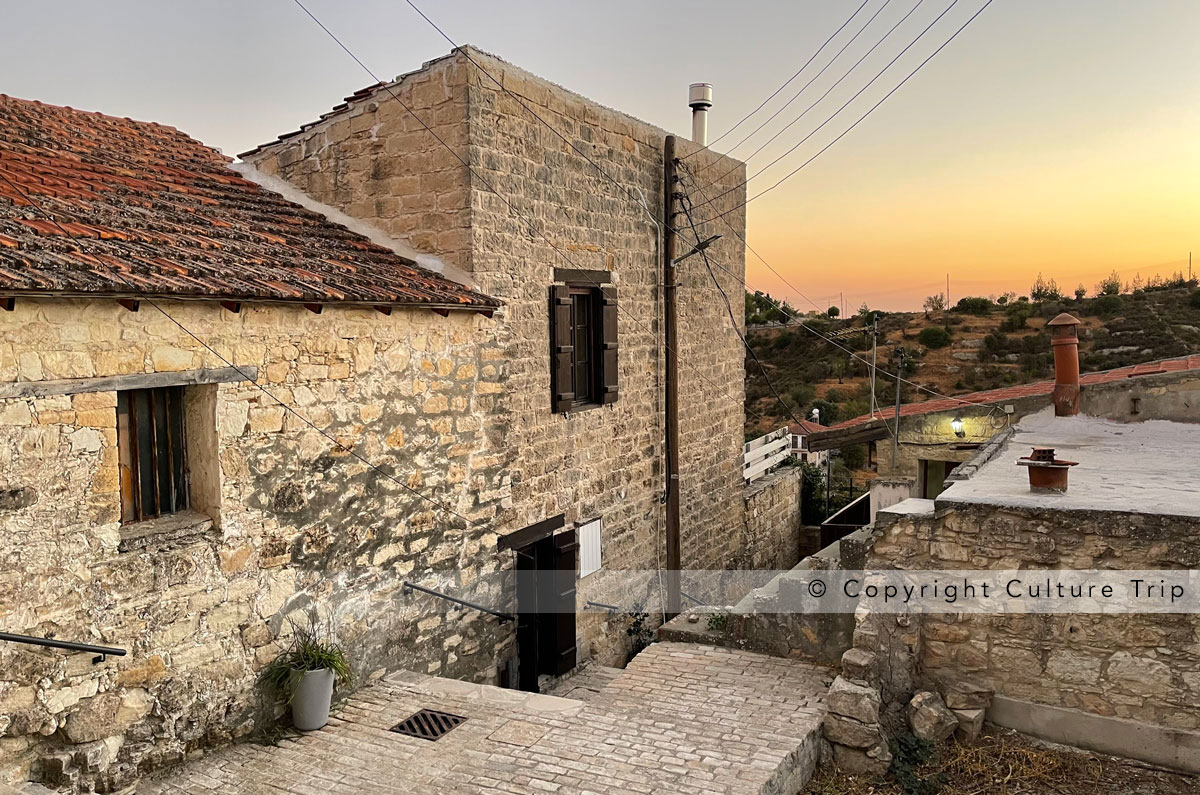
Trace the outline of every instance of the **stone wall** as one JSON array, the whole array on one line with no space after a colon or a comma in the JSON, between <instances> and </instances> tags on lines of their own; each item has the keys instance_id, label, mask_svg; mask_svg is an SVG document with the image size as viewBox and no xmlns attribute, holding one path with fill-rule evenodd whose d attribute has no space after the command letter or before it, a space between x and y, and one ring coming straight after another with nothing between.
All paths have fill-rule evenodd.
<instances>
[{"instance_id":1,"label":"stone wall","mask_svg":"<svg viewBox=\"0 0 1200 795\"><path fill-rule=\"evenodd\" d=\"M650 218L663 215L663 130L593 102L472 47L427 64L424 70L399 78L392 88L473 166L467 171L382 89L352 103L347 110L249 158L258 168L293 183L318 200L379 224L423 251L443 256L470 270L477 287L507 304L498 334L506 346L509 368L505 403L513 445L511 505L497 518L499 532L511 531L562 512L569 524L602 518L604 568L647 570L661 565L664 521L664 357L660 230ZM678 295L681 425L682 560L686 568L724 568L751 562L745 544L741 472L745 352L702 260L698 255L680 265ZM616 403L561 415L550 412L548 289L558 267L606 272L618 294L620 396ZM707 253L740 326L744 273L743 189L697 211L701 235L725 234ZM627 652L623 625L593 612L580 618L580 653L614 664ZM687 159L701 186L719 176L712 196L744 178L745 166L706 151ZM656 592L620 593L600 594L599 601L659 603ZM681 139L679 154L694 154L699 147ZM736 233L719 221L702 223L719 210ZM620 183L608 181L580 151ZM324 171L339 175L335 181L313 179ZM689 233L679 244L682 253L694 242ZM535 118L533 112L559 132L570 145ZM442 228L435 239L420 231Z\"/></svg>"},{"instance_id":2,"label":"stone wall","mask_svg":"<svg viewBox=\"0 0 1200 795\"><path fill-rule=\"evenodd\" d=\"M791 568L800 558L800 545L802 470L798 467L785 467L749 485L744 492L745 512L745 535L744 548L749 559L747 568L777 570Z\"/></svg>"},{"instance_id":3,"label":"stone wall","mask_svg":"<svg viewBox=\"0 0 1200 795\"><path fill-rule=\"evenodd\" d=\"M495 553L494 518L511 496L500 394L508 362L494 335L495 321L470 314L328 308L319 316L299 307L245 305L238 315L208 303L165 301L163 308L238 368L257 368L258 383L301 416L291 414L250 382L186 386L192 504L205 512L182 523L121 526L114 390L0 400L0 527L6 538L0 576L0 627L12 632L123 647L129 654L93 665L91 655L0 643L0 775L118 784L138 770L174 761L203 745L244 735L253 729L258 708L252 687L256 672L276 654L291 630L285 618L315 612L345 646L361 681L397 667L494 682L497 664L511 654L512 631L477 613L447 615L424 598L401 595L400 580L408 575L430 585L426 572L469 560L476 575L497 571L504 563ZM0 318L0 382L32 382L219 368L226 365L151 306L130 313L112 301L21 300ZM381 464L402 486L370 470L357 456ZM415 496L408 488L444 504L472 525Z\"/></svg>"},{"instance_id":4,"label":"stone wall","mask_svg":"<svg viewBox=\"0 0 1200 795\"><path fill-rule=\"evenodd\" d=\"M921 669L928 680L965 677L986 682L1000 696L1176 729L1193 730L1200 727L1200 652L1195 615L1148 614L1132 615L948 615L927 616L922 624ZM942 569L1186 569L1200 566L1200 529L1195 519L1114 513L955 506L952 510L914 514L881 512L875 528L879 536L868 563L869 568Z\"/></svg>"}]
</instances>

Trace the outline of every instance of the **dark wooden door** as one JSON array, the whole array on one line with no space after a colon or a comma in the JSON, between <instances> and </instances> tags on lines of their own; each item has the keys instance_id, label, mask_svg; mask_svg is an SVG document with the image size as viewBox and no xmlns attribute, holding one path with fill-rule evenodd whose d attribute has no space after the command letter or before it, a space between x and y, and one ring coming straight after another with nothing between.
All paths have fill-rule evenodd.
<instances>
[{"instance_id":1,"label":"dark wooden door","mask_svg":"<svg viewBox=\"0 0 1200 795\"><path fill-rule=\"evenodd\" d=\"M538 677L543 674L554 676L566 673L575 667L577 658L576 635L576 584L578 542L575 529L553 536L548 536L516 549L517 589L517 619L518 689L538 692Z\"/></svg>"}]
</instances>

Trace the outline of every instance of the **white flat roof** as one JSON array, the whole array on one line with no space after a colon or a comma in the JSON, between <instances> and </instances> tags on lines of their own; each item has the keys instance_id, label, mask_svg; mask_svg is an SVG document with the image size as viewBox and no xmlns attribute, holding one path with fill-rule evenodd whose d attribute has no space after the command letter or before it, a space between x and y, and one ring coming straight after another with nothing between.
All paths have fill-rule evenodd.
<instances>
[{"instance_id":1,"label":"white flat roof","mask_svg":"<svg viewBox=\"0 0 1200 795\"><path fill-rule=\"evenodd\" d=\"M1081 416L1057 418L1050 407L1025 417L1015 426L1013 435L990 460L981 466L969 480L955 482L937 498L937 503L994 505L1005 507L1102 511L1195 517L1200 516L1200 425L1163 421L1120 423L1094 417ZM1026 468L1016 465L1017 458L1029 455L1034 446L1054 447L1056 458L1079 462L1069 470L1069 490L1065 493L1030 492Z\"/></svg>"}]
</instances>

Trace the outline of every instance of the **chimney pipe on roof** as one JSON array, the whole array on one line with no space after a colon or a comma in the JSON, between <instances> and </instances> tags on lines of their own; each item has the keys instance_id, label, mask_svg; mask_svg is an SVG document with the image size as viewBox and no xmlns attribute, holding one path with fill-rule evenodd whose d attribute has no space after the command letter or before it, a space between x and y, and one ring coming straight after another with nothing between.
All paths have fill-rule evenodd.
<instances>
[{"instance_id":1,"label":"chimney pipe on roof","mask_svg":"<svg viewBox=\"0 0 1200 795\"><path fill-rule=\"evenodd\" d=\"M1055 365L1055 383L1052 394L1055 416L1073 416L1079 413L1080 395L1080 376L1077 328L1080 321L1070 314L1061 313L1046 324L1051 331L1051 341Z\"/></svg>"},{"instance_id":2,"label":"chimney pipe on roof","mask_svg":"<svg viewBox=\"0 0 1200 795\"><path fill-rule=\"evenodd\" d=\"M707 83L694 83L689 86L689 105L692 109L692 141L702 146L707 146L707 124L708 110L712 105L712 85Z\"/></svg>"}]
</instances>

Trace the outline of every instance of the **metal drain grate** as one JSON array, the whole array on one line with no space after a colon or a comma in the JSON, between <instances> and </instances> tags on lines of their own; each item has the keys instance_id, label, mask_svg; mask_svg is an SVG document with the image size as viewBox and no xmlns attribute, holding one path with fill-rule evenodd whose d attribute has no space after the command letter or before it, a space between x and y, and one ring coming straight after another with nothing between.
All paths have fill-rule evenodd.
<instances>
[{"instance_id":1,"label":"metal drain grate","mask_svg":"<svg viewBox=\"0 0 1200 795\"><path fill-rule=\"evenodd\" d=\"M391 731L410 736L433 741L437 740L459 725L467 720L467 718L443 712L427 709L423 709L391 728Z\"/></svg>"}]
</instances>

